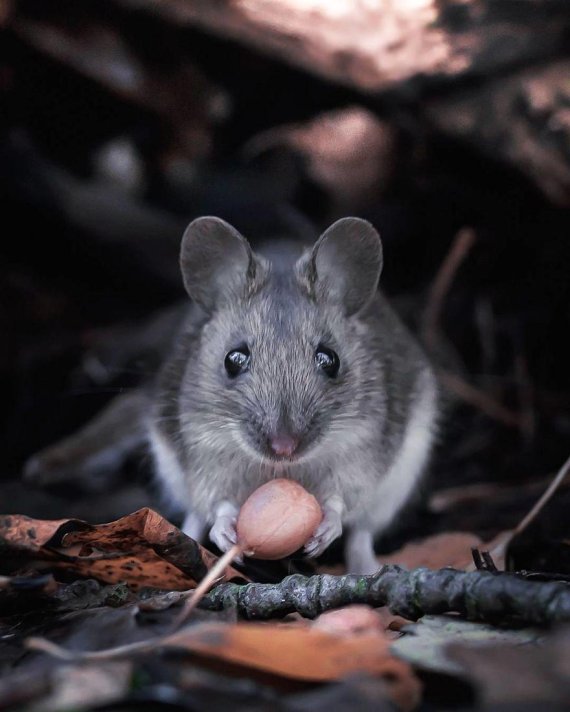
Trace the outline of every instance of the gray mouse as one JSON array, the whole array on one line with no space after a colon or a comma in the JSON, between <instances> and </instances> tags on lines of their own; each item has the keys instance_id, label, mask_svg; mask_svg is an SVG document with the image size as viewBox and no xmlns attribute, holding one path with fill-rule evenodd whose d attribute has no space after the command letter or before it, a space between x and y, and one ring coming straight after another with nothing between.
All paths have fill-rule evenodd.
<instances>
[{"instance_id":1,"label":"gray mouse","mask_svg":"<svg viewBox=\"0 0 570 712\"><path fill-rule=\"evenodd\" d=\"M183 281L190 298L187 317L171 355L158 376L148 415L148 434L158 476L187 514L183 529L198 540L207 532L221 550L228 550L236 540L236 517L243 502L261 484L279 476L298 481L319 500L324 518L304 548L309 557L318 556L347 528L346 558L349 572L370 573L378 568L373 549L374 536L386 528L417 489L434 441L440 401L435 376L422 350L377 288L383 264L381 237L370 223L353 217L339 220L326 230L310 250L291 243L274 243L256 253L236 229L217 217L203 217L193 221L185 231L180 251Z\"/></svg>"}]
</instances>

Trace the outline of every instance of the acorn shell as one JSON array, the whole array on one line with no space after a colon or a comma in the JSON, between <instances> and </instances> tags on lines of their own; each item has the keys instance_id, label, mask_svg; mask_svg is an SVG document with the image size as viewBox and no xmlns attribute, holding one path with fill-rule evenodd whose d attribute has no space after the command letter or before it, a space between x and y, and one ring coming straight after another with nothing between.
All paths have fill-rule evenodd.
<instances>
[{"instance_id":1,"label":"acorn shell","mask_svg":"<svg viewBox=\"0 0 570 712\"><path fill-rule=\"evenodd\" d=\"M322 520L322 511L315 497L308 492L298 483L292 480L280 478L268 482L254 491L242 506L237 521L238 542L243 548L245 555L255 558L270 560L280 559L293 553L305 544L315 531Z\"/></svg>"}]
</instances>

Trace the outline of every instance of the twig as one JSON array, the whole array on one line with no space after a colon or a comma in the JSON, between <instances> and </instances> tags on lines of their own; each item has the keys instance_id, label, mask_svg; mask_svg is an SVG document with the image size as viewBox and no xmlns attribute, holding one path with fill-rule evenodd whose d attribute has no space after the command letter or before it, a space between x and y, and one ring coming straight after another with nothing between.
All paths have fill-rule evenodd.
<instances>
[{"instance_id":1,"label":"twig","mask_svg":"<svg viewBox=\"0 0 570 712\"><path fill-rule=\"evenodd\" d=\"M473 561L473 565L476 570L484 570L485 566L480 552L476 547L472 547L471 552Z\"/></svg>"},{"instance_id":2,"label":"twig","mask_svg":"<svg viewBox=\"0 0 570 712\"><path fill-rule=\"evenodd\" d=\"M471 620L482 621L495 621L510 618L532 625L547 625L558 622L570 622L570 588L563 583L526 581L510 574L479 571L468 573L447 568L436 571L424 568L407 571L396 565L384 565L372 576L347 575L335 576L326 574L308 577L297 574L286 577L280 584L263 584L253 583L242 585L226 582L219 585L201 600L201 607L213 610L220 610L231 607L236 608L239 615L247 619L265 619L282 616L296 611L308 618L314 618L324 611L355 603L361 603L379 607L387 605L393 613L414 621L424 615L456 612ZM28 638L25 645L30 649L38 650L68 661L109 660L128 656L134 653L153 651L180 637L167 634L156 638L100 651L83 653L68 650L42 638Z\"/></svg>"},{"instance_id":3,"label":"twig","mask_svg":"<svg viewBox=\"0 0 570 712\"><path fill-rule=\"evenodd\" d=\"M93 652L79 652L75 650L70 650L56 644L44 638L38 637L30 637L25 640L25 646L30 650L47 653L53 657L69 662L92 661L103 661L121 658L128 656L135 653L145 652L158 647L166 636L162 636L157 638L133 643Z\"/></svg>"},{"instance_id":4,"label":"twig","mask_svg":"<svg viewBox=\"0 0 570 712\"><path fill-rule=\"evenodd\" d=\"M482 368L483 372L487 374L491 372L496 361L497 349L493 307L490 299L483 297L476 300L474 307L474 321L477 331L481 350Z\"/></svg>"},{"instance_id":5,"label":"twig","mask_svg":"<svg viewBox=\"0 0 570 712\"><path fill-rule=\"evenodd\" d=\"M423 615L456 612L472 620L494 620L512 617L530 624L548 624L561 621L570 621L570 590L565 584L524 581L506 573L494 574L486 571L464 572L451 569L431 570L424 568L407 571L396 565L385 565L373 576L346 575L342 576L322 575L309 578L299 575L288 576L279 584L249 584L242 586L230 583L220 584L202 600L202 607L217 610L234 606L242 617L253 619L277 617L296 611L307 618L313 618L326 610L353 603L363 603L374 606L388 606L393 613L414 621Z\"/></svg>"},{"instance_id":6,"label":"twig","mask_svg":"<svg viewBox=\"0 0 570 712\"><path fill-rule=\"evenodd\" d=\"M479 506L490 498L496 501L511 501L514 496L518 497L522 495L531 497L544 490L552 480L552 476L515 485L500 485L496 483L477 483L460 487L451 487L436 492L429 501L429 510L435 513L443 513L456 507L465 506ZM570 481L562 481L559 489L570 487Z\"/></svg>"},{"instance_id":7,"label":"twig","mask_svg":"<svg viewBox=\"0 0 570 712\"><path fill-rule=\"evenodd\" d=\"M496 560L505 556L506 550L513 539L524 531L538 515L560 486L570 471L570 456L559 470L546 490L530 510L514 529L504 532L504 535L499 538L493 549L489 552L489 556Z\"/></svg>"},{"instance_id":8,"label":"twig","mask_svg":"<svg viewBox=\"0 0 570 712\"><path fill-rule=\"evenodd\" d=\"M31 637L26 640L26 646L30 649L45 652L53 656L66 661L80 660L107 660L124 657L134 653L144 652L168 642L171 634L167 634L156 638L94 652L78 654L74 651L70 651L43 638ZM225 570L237 556L243 552L242 546L236 544L225 553L208 572L196 588L187 592L188 597L181 612L175 620L171 633L177 631L187 619L200 602L210 587L221 578Z\"/></svg>"},{"instance_id":9,"label":"twig","mask_svg":"<svg viewBox=\"0 0 570 712\"><path fill-rule=\"evenodd\" d=\"M486 570L493 573L499 571L495 564L495 563L491 555L488 551L482 551L482 557L484 564Z\"/></svg>"},{"instance_id":10,"label":"twig","mask_svg":"<svg viewBox=\"0 0 570 712\"><path fill-rule=\"evenodd\" d=\"M421 332L423 342L429 353L433 354L437 349L441 328L440 324L444 303L459 268L468 255L476 241L477 237L473 228L464 227L457 234L449 250L434 279L428 298L428 303L424 313ZM449 372L440 370L437 375L445 388L459 398L480 410L490 417L508 426L523 429L523 419L519 414L509 409L498 402L490 395L468 383L456 375ZM525 419L524 425L529 426Z\"/></svg>"},{"instance_id":11,"label":"twig","mask_svg":"<svg viewBox=\"0 0 570 712\"><path fill-rule=\"evenodd\" d=\"M534 403L534 388L529 373L527 359L521 347L521 351L515 355L515 373L518 395L518 399L520 406L520 415L521 429L525 434L528 440L532 440L536 432L536 415Z\"/></svg>"},{"instance_id":12,"label":"twig","mask_svg":"<svg viewBox=\"0 0 570 712\"><path fill-rule=\"evenodd\" d=\"M471 227L464 227L457 234L450 249L437 273L431 288L426 309L424 313L422 329L422 337L427 349L432 352L436 345L440 328L439 324L444 302L458 270L475 243L476 239L476 232Z\"/></svg>"},{"instance_id":13,"label":"twig","mask_svg":"<svg viewBox=\"0 0 570 712\"><path fill-rule=\"evenodd\" d=\"M223 574L225 570L238 555L242 552L242 547L238 544L236 544L223 555L209 571L196 588L190 592L190 596L186 601L181 612L174 622L174 629L176 630L187 620L191 613L199 603L205 594L212 586Z\"/></svg>"},{"instance_id":14,"label":"twig","mask_svg":"<svg viewBox=\"0 0 570 712\"><path fill-rule=\"evenodd\" d=\"M570 456L560 469L545 492L513 531L513 536L522 533L536 517L551 498L559 487L570 471Z\"/></svg>"},{"instance_id":15,"label":"twig","mask_svg":"<svg viewBox=\"0 0 570 712\"><path fill-rule=\"evenodd\" d=\"M473 564L470 568L472 570L474 566L477 571L499 572L492 557L488 551L480 551L476 548L472 548L471 551L473 560Z\"/></svg>"},{"instance_id":16,"label":"twig","mask_svg":"<svg viewBox=\"0 0 570 712\"><path fill-rule=\"evenodd\" d=\"M497 401L485 392L473 386L456 375L446 371L439 371L438 376L439 380L447 389L462 400L473 406L491 418L509 427L514 427L520 429L523 427L521 416L516 412L508 408Z\"/></svg>"},{"instance_id":17,"label":"twig","mask_svg":"<svg viewBox=\"0 0 570 712\"><path fill-rule=\"evenodd\" d=\"M531 571L523 570L519 570L513 573L517 576L527 580L544 581L561 581L570 583L570 574L555 572Z\"/></svg>"}]
</instances>

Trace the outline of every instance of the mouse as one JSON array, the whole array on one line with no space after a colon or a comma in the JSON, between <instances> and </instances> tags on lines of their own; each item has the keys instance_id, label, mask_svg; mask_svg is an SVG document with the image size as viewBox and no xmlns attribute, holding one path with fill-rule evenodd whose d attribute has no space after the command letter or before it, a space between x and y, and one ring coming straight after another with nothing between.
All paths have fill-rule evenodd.
<instances>
[{"instance_id":1,"label":"mouse","mask_svg":"<svg viewBox=\"0 0 570 712\"><path fill-rule=\"evenodd\" d=\"M382 242L378 231L367 221L352 216L335 221L310 247L290 241L273 241L255 250L239 231L219 217L205 216L193 220L184 232L179 253L182 279L189 298L181 328L150 392L146 414L147 435L158 479L185 513L183 531L199 541L206 535L224 552L236 542L236 521L241 505L256 488L275 477L296 480L318 499L324 518L303 548L307 558L320 556L332 542L345 533L345 558L349 572L368 574L378 570L373 539L387 528L420 486L436 437L440 401L435 373L419 343L402 322L379 287L383 264Z\"/></svg>"}]
</instances>

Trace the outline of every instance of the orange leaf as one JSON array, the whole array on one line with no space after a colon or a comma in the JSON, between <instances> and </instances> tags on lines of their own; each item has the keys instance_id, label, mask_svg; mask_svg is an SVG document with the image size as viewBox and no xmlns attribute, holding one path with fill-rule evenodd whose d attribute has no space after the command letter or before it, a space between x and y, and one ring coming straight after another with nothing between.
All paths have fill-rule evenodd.
<instances>
[{"instance_id":1,"label":"orange leaf","mask_svg":"<svg viewBox=\"0 0 570 712\"><path fill-rule=\"evenodd\" d=\"M401 709L410 710L418 704L421 694L421 684L407 663L392 656L389 650L391 641L381 634L373 633L350 636L337 636L313 628L280 624L240 623L232 625L213 623L206 623L192 626L162 640L160 646L182 649L199 656L219 660L287 678L310 682L323 682L339 679L353 673L364 672L384 678L391 696Z\"/></svg>"},{"instance_id":2,"label":"orange leaf","mask_svg":"<svg viewBox=\"0 0 570 712\"><path fill-rule=\"evenodd\" d=\"M60 526L71 520L62 519L58 520L38 520L22 515L0 515L0 537L14 546L29 551L39 551L52 536L56 533Z\"/></svg>"},{"instance_id":3,"label":"orange leaf","mask_svg":"<svg viewBox=\"0 0 570 712\"><path fill-rule=\"evenodd\" d=\"M107 524L93 525L77 520L42 521L19 515L0 516L0 538L10 546L17 558L29 560L49 560L51 567L62 569L87 577L93 577L105 583L125 582L134 589L145 587L173 590L193 589L216 561L216 557L184 534L160 515L149 508L145 508ZM243 578L236 570L229 568L224 579Z\"/></svg>"}]
</instances>

